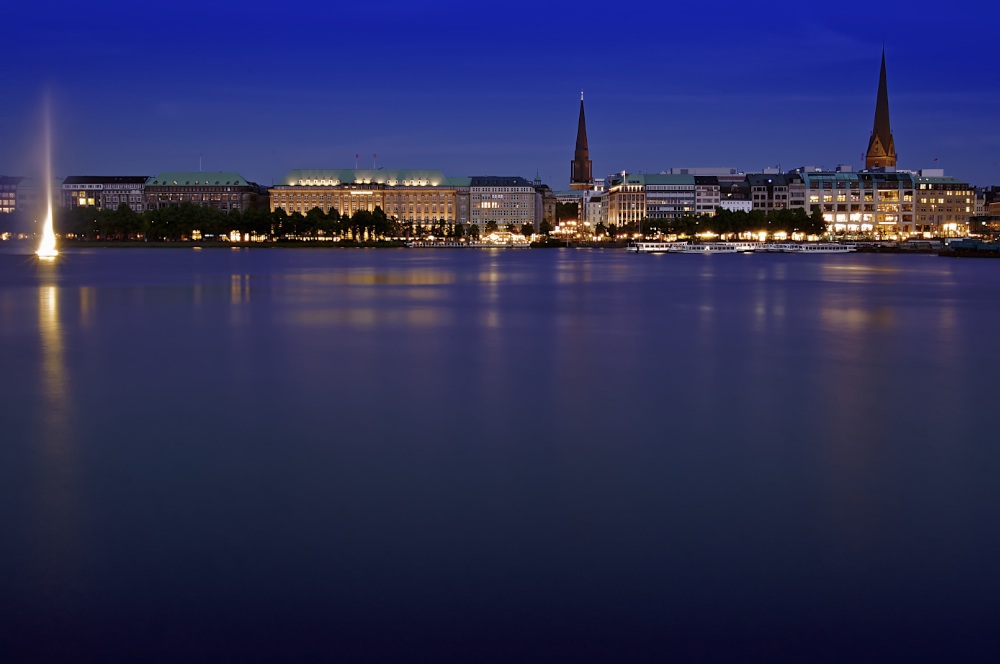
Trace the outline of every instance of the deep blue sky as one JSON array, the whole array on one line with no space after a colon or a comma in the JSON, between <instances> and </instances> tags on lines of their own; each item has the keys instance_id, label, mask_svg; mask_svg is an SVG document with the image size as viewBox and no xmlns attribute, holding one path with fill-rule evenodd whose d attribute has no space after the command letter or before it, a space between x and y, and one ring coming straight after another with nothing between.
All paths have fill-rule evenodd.
<instances>
[{"instance_id":1,"label":"deep blue sky","mask_svg":"<svg viewBox=\"0 0 1000 664\"><path fill-rule=\"evenodd\" d=\"M886 41L891 119L901 168L938 168L979 185L1000 184L1000 75L990 33L1000 12L934 3L550 3L399 2L198 3L192 6L113 0L54 11L50 3L18 2L4 8L5 23L16 28L0 45L0 175L33 174L38 169L42 132L41 110L46 88L53 99L55 174L154 174L161 171L196 170L202 154L204 170L232 170L266 185L293 168L350 168L359 152L362 167L370 167L372 152L386 168L437 168L453 176L490 173L540 176L558 190L567 187L581 87L585 89L589 139L595 176L625 169L652 172L684 166L768 167L861 165L872 123L882 41Z\"/></svg>"}]
</instances>

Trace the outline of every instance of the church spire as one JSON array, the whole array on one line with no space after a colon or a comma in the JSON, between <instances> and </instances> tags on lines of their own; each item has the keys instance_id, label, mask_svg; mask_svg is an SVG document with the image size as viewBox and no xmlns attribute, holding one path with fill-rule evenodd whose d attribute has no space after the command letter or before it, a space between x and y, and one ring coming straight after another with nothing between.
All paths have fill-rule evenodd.
<instances>
[{"instance_id":1,"label":"church spire","mask_svg":"<svg viewBox=\"0 0 1000 664\"><path fill-rule=\"evenodd\" d=\"M574 158L571 164L571 171L570 188L576 190L590 189L593 183L592 168L592 162L589 158L589 152L584 109L583 94L581 89L581 96L578 128Z\"/></svg>"},{"instance_id":2,"label":"church spire","mask_svg":"<svg viewBox=\"0 0 1000 664\"><path fill-rule=\"evenodd\" d=\"M890 129L889 110L886 76L885 52L883 47L874 123L865 162L865 168L883 168L896 166L896 154L893 137Z\"/></svg>"}]
</instances>

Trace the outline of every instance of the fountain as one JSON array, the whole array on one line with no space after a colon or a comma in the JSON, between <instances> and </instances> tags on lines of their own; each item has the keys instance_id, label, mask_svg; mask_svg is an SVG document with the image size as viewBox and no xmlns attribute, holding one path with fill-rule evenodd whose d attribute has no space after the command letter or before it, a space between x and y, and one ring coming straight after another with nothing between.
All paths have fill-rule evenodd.
<instances>
[{"instance_id":1,"label":"fountain","mask_svg":"<svg viewBox=\"0 0 1000 664\"><path fill-rule=\"evenodd\" d=\"M36 254L42 260L54 260L58 255L54 230L52 199L52 167L51 144L51 121L49 115L48 108L46 108L45 149L46 156L45 171L47 214L43 224L42 236Z\"/></svg>"}]
</instances>

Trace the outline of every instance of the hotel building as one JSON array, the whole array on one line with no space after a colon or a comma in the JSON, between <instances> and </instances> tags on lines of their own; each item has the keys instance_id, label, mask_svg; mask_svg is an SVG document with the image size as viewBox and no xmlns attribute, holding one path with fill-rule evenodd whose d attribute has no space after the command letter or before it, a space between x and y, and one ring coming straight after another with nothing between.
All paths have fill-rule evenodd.
<instances>
[{"instance_id":1,"label":"hotel building","mask_svg":"<svg viewBox=\"0 0 1000 664\"><path fill-rule=\"evenodd\" d=\"M296 169L286 174L279 183L270 188L271 210L281 209L290 214L297 212L304 215L313 208L320 208L325 214L335 209L341 216L351 216L362 209L372 213L378 207L389 217L401 222L428 229L443 225L449 227L457 223L468 223L471 212L469 205L472 178L447 178L439 170L418 170Z\"/></svg>"}]
</instances>

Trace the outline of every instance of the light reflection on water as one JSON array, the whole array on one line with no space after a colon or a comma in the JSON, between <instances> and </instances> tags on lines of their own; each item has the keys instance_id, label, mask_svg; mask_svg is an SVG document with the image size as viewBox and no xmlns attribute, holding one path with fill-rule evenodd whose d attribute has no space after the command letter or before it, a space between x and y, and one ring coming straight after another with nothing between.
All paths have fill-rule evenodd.
<instances>
[{"instance_id":1,"label":"light reflection on water","mask_svg":"<svg viewBox=\"0 0 1000 664\"><path fill-rule=\"evenodd\" d=\"M848 256L632 257L616 251L561 250L520 252L70 252L45 275L0 261L0 364L4 373L3 504L25 507L0 514L8 532L4 574L14 610L2 615L17 644L63 642L72 650L110 638L113 631L150 635L168 659L186 658L168 634L193 634L240 659L262 651L303 656L335 631L340 653L378 655L387 632L413 653L451 642L463 659L476 659L481 641L517 661L540 649L556 660L568 642L613 661L624 639L652 655L696 659L708 643L730 662L794 633L811 635L792 653L808 660L817 643L850 661L855 643L883 630L887 643L935 647L928 620L952 643L980 624L997 591L987 525L996 521L995 480L1000 460L981 401L995 383L1000 322L993 307L1000 285L993 266L975 262L913 268L920 257ZM510 642L540 625L547 628L534 642ZM448 640L456 631L478 635L465 647ZM37 598L55 596L68 608L58 612ZM140 643L120 646L142 660Z\"/></svg>"}]
</instances>

